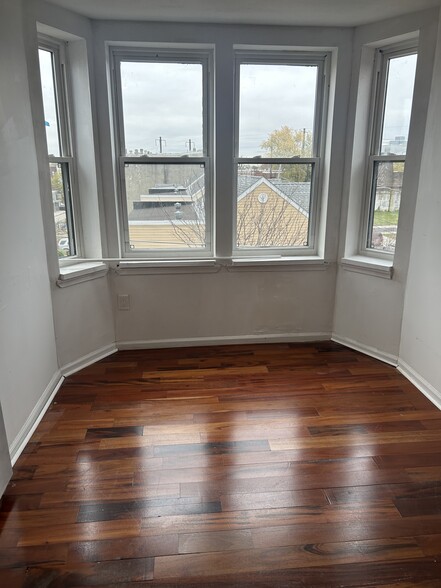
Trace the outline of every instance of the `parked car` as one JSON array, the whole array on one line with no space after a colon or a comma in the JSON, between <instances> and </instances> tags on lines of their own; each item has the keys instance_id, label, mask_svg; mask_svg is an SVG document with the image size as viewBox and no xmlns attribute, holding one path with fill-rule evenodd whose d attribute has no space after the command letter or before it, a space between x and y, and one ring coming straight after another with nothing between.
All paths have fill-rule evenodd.
<instances>
[{"instance_id":1,"label":"parked car","mask_svg":"<svg viewBox=\"0 0 441 588\"><path fill-rule=\"evenodd\" d=\"M58 242L58 249L59 249L63 251L69 251L69 239L67 238L61 238Z\"/></svg>"}]
</instances>

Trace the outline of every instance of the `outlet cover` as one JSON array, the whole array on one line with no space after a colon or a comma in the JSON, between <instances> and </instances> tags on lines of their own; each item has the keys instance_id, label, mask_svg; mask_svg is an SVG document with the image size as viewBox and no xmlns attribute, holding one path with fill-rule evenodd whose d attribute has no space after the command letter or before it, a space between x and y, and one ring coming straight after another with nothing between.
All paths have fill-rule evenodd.
<instances>
[{"instance_id":1,"label":"outlet cover","mask_svg":"<svg viewBox=\"0 0 441 588\"><path fill-rule=\"evenodd\" d=\"M120 310L130 310L130 296L127 294L120 294L117 296L118 308Z\"/></svg>"}]
</instances>

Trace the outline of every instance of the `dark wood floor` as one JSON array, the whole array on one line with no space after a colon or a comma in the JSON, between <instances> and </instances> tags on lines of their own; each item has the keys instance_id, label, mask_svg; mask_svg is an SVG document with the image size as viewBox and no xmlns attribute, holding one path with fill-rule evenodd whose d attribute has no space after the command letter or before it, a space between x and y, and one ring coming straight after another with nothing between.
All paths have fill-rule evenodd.
<instances>
[{"instance_id":1,"label":"dark wood floor","mask_svg":"<svg viewBox=\"0 0 441 588\"><path fill-rule=\"evenodd\" d=\"M120 352L68 378L17 464L0 509L0 586L49 588L178 586L321 587L348 586L441 586L441 413L394 368L333 343L265 345Z\"/></svg>"}]
</instances>

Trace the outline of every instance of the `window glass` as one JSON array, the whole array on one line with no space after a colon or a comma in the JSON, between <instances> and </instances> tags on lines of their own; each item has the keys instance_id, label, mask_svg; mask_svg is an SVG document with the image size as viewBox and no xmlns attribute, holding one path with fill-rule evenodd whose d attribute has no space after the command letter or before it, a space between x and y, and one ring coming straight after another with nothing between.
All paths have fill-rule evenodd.
<instances>
[{"instance_id":1,"label":"window glass","mask_svg":"<svg viewBox=\"0 0 441 588\"><path fill-rule=\"evenodd\" d=\"M279 164L275 163L262 165L242 164L238 165L237 190L237 224L236 231L238 248L245 248L266 247L270 248L291 247L304 247L309 245L309 224L311 201L311 184L313 164Z\"/></svg>"},{"instance_id":2,"label":"window glass","mask_svg":"<svg viewBox=\"0 0 441 588\"><path fill-rule=\"evenodd\" d=\"M411 113L413 92L415 79L417 56L416 54L410 54L390 59L388 70L386 90L386 96L380 150L380 155L387 155L391 154L400 155L406 155Z\"/></svg>"},{"instance_id":3,"label":"window glass","mask_svg":"<svg viewBox=\"0 0 441 588\"><path fill-rule=\"evenodd\" d=\"M417 52L399 54L386 50L378 52L381 59L381 74L380 79L384 79L384 91L378 92L375 110L374 130L370 163L370 183L369 200L367 204L367 230L364 248L379 253L394 254L395 250L408 140L417 62Z\"/></svg>"},{"instance_id":4,"label":"window glass","mask_svg":"<svg viewBox=\"0 0 441 588\"><path fill-rule=\"evenodd\" d=\"M203 69L201 63L180 63L121 61L121 82L123 122L126 155L200 155L204 152L203 137Z\"/></svg>"},{"instance_id":5,"label":"window glass","mask_svg":"<svg viewBox=\"0 0 441 588\"><path fill-rule=\"evenodd\" d=\"M49 155L57 156L61 155L59 127L58 119L55 84L53 64L53 56L52 52L39 48L39 57L41 81L43 101L46 133L48 149Z\"/></svg>"},{"instance_id":6,"label":"window glass","mask_svg":"<svg viewBox=\"0 0 441 588\"><path fill-rule=\"evenodd\" d=\"M240 70L239 157L263 156L268 157L308 157L312 155L312 147L318 66L299 65L257 64L241 63Z\"/></svg>"},{"instance_id":7,"label":"window glass","mask_svg":"<svg viewBox=\"0 0 441 588\"><path fill-rule=\"evenodd\" d=\"M39 48L39 59L44 115L44 123L46 132L51 190L58 257L62 258L76 255L77 249L74 226L71 177L72 173L72 163L67 102L67 97L62 77L61 54L62 48L59 44L46 44Z\"/></svg>"},{"instance_id":8,"label":"window glass","mask_svg":"<svg viewBox=\"0 0 441 588\"><path fill-rule=\"evenodd\" d=\"M371 216L371 225L369 233L370 237L369 247L378 251L385 251L391 253L395 252L396 239L402 187L405 162L384 161L386 162L375 162L373 194L373 210Z\"/></svg>"},{"instance_id":9,"label":"window glass","mask_svg":"<svg viewBox=\"0 0 441 588\"><path fill-rule=\"evenodd\" d=\"M205 168L204 164L125 163L125 179L130 247L132 250L141 249L183 249L202 248L206 246L205 191Z\"/></svg>"}]
</instances>

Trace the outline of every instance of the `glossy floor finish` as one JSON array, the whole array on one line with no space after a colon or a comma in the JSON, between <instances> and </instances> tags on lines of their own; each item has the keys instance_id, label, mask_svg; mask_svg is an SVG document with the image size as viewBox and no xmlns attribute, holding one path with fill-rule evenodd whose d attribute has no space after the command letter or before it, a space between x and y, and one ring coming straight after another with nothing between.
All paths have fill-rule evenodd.
<instances>
[{"instance_id":1,"label":"glossy floor finish","mask_svg":"<svg viewBox=\"0 0 441 588\"><path fill-rule=\"evenodd\" d=\"M143 588L149 586L350 587L373 586L441 586L441 413L394 368L334 343L258 345L120 352L68 378L15 467L0 510L0 587L76 588L88 586Z\"/></svg>"}]
</instances>

